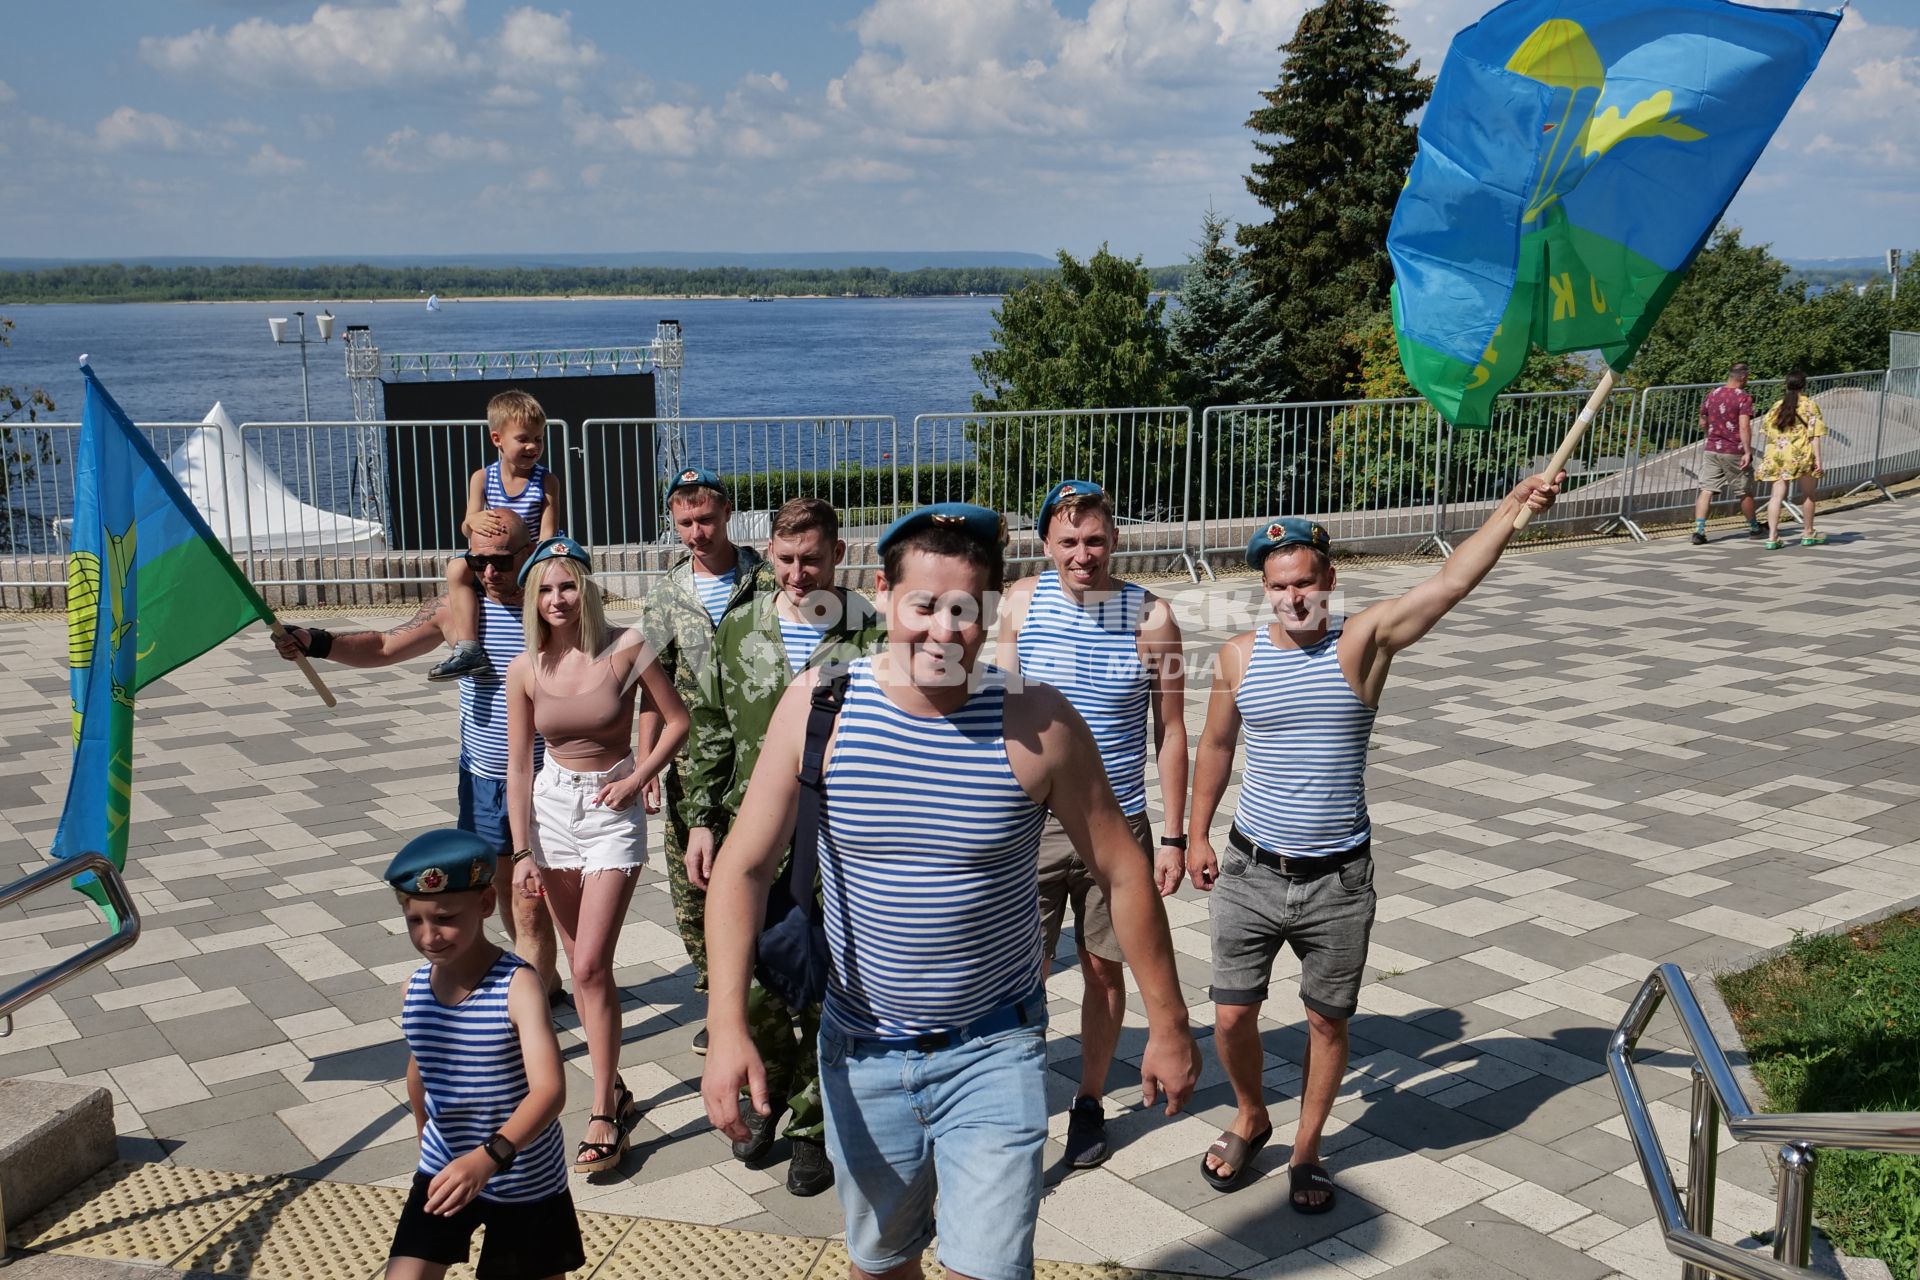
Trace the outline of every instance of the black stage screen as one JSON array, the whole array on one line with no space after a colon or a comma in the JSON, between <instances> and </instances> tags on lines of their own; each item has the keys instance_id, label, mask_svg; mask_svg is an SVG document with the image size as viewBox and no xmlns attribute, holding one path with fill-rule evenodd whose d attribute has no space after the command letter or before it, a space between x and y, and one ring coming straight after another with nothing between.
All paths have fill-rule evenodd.
<instances>
[{"instance_id":1,"label":"black stage screen","mask_svg":"<svg viewBox=\"0 0 1920 1280\"><path fill-rule=\"evenodd\" d=\"M521 390L536 397L549 417L569 426L549 425L544 462L563 484L562 529L592 546L653 541L658 532L653 469L653 427L644 425L581 427L588 418L631 419L655 416L655 385L652 373L537 378L383 382L387 454L387 505L391 516L390 545L404 550L447 550L465 546L457 528L464 514L468 476L497 457L483 425L463 429L421 425L485 419L488 401L505 390Z\"/></svg>"}]
</instances>

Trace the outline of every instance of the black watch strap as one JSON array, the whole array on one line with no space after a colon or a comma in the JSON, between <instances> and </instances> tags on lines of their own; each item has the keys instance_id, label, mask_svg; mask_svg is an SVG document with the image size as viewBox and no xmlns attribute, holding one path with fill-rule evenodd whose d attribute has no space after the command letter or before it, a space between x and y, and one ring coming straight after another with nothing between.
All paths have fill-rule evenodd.
<instances>
[{"instance_id":1,"label":"black watch strap","mask_svg":"<svg viewBox=\"0 0 1920 1280\"><path fill-rule=\"evenodd\" d=\"M488 1137L482 1146L501 1172L509 1170L517 1157L518 1151L500 1132L496 1131Z\"/></svg>"},{"instance_id":2,"label":"black watch strap","mask_svg":"<svg viewBox=\"0 0 1920 1280\"><path fill-rule=\"evenodd\" d=\"M1169 836L1163 835L1158 842L1162 845L1175 848L1184 851L1188 849L1188 837L1184 835L1178 836Z\"/></svg>"}]
</instances>

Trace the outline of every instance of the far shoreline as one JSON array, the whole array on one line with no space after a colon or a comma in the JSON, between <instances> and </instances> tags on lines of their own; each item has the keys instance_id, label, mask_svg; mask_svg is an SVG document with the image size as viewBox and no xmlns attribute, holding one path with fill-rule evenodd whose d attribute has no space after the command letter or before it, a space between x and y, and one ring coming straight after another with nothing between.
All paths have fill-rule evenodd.
<instances>
[{"instance_id":1,"label":"far shoreline","mask_svg":"<svg viewBox=\"0 0 1920 1280\"><path fill-rule=\"evenodd\" d=\"M438 295L442 306L470 303L583 302L641 302L718 301L767 302L813 300L899 302L903 301L999 299L1005 294L977 292L899 295L793 294L535 294L450 297ZM404 304L424 306L426 301L418 296L304 298L139 299L125 298L0 302L5 307L108 305L219 306L235 305L278 306L297 308L338 305L346 306Z\"/></svg>"}]
</instances>

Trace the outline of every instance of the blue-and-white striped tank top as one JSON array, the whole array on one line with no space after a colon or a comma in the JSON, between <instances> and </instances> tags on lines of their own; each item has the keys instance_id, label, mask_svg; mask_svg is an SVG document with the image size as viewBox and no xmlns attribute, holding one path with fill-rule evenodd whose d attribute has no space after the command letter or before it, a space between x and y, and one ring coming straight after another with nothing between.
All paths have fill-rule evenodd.
<instances>
[{"instance_id":1,"label":"blue-and-white striped tank top","mask_svg":"<svg viewBox=\"0 0 1920 1280\"><path fill-rule=\"evenodd\" d=\"M508 735L505 673L512 660L524 653L524 625L521 613L480 594L479 639L493 665L494 675L460 679L459 733L460 739L460 768L479 777L506 779L508 766ZM544 743L537 733L534 740L533 767L537 774L543 762Z\"/></svg>"},{"instance_id":2,"label":"blue-and-white striped tank top","mask_svg":"<svg viewBox=\"0 0 1920 1280\"><path fill-rule=\"evenodd\" d=\"M518 495L510 496L505 491L500 462L496 460L486 466L485 493L486 506L490 509L502 508L514 511L526 525L530 534L537 540L540 535L540 525L545 496L545 485L548 472L544 465L536 463L524 488Z\"/></svg>"},{"instance_id":3,"label":"blue-and-white striped tank top","mask_svg":"<svg viewBox=\"0 0 1920 1280\"><path fill-rule=\"evenodd\" d=\"M1340 666L1337 646L1345 619L1339 619L1320 642L1307 649L1276 648L1266 626L1256 631L1249 664L1234 695L1247 747L1234 823L1246 836L1268 851L1299 857L1330 855L1353 849L1369 839L1371 831L1365 795L1365 768L1369 737L1377 713L1353 691Z\"/></svg>"},{"instance_id":4,"label":"blue-and-white striped tank top","mask_svg":"<svg viewBox=\"0 0 1920 1280\"><path fill-rule=\"evenodd\" d=\"M514 972L525 965L511 953L503 953L468 997L454 1007L441 1004L431 990L432 964L421 964L406 985L401 1025L424 1085L428 1121L421 1135L418 1171L432 1177L454 1159L473 1151L504 1125L527 1095L528 1087L519 1040L509 1018L508 991ZM526 1203L551 1196L567 1188L567 1165L561 1127L557 1119L521 1150L511 1170L495 1173L479 1193L486 1200Z\"/></svg>"},{"instance_id":5,"label":"blue-and-white striped tank top","mask_svg":"<svg viewBox=\"0 0 1920 1280\"><path fill-rule=\"evenodd\" d=\"M739 567L737 561L734 567L719 575L709 577L692 570L692 581L697 597L716 628L724 615L733 593Z\"/></svg>"},{"instance_id":6,"label":"blue-and-white striped tank top","mask_svg":"<svg viewBox=\"0 0 1920 1280\"><path fill-rule=\"evenodd\" d=\"M1003 717L1008 672L984 664L977 670L978 688L955 714L928 718L911 716L890 701L873 674L871 657L855 660L831 756L826 766L820 852L824 923L833 962L824 1015L846 1034L895 1038L960 1027L1033 991L1041 978L1042 950L1037 887L1037 849L1046 810L1026 794L1007 759Z\"/></svg>"},{"instance_id":7,"label":"blue-and-white striped tank top","mask_svg":"<svg viewBox=\"0 0 1920 1280\"><path fill-rule=\"evenodd\" d=\"M1077 602L1060 587L1057 570L1049 570L1039 575L1016 644L1022 676L1056 686L1089 725L1122 812L1132 816L1146 809L1145 769L1151 673L1138 654L1138 636L1148 595L1144 588L1127 582L1119 593L1088 607Z\"/></svg>"},{"instance_id":8,"label":"blue-and-white striped tank top","mask_svg":"<svg viewBox=\"0 0 1920 1280\"><path fill-rule=\"evenodd\" d=\"M825 634L825 629L805 620L796 622L779 615L779 622L784 650L791 674L797 675L803 670Z\"/></svg>"}]
</instances>

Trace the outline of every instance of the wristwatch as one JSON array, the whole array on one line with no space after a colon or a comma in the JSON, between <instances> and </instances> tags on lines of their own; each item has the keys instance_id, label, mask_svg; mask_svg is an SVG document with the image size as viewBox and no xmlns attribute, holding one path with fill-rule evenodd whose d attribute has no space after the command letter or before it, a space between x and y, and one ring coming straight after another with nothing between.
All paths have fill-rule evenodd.
<instances>
[{"instance_id":1,"label":"wristwatch","mask_svg":"<svg viewBox=\"0 0 1920 1280\"><path fill-rule=\"evenodd\" d=\"M503 1173L510 1170L517 1158L517 1149L497 1130L482 1143L482 1148L495 1163L498 1171Z\"/></svg>"},{"instance_id":2,"label":"wristwatch","mask_svg":"<svg viewBox=\"0 0 1920 1280\"><path fill-rule=\"evenodd\" d=\"M1178 836L1169 836L1163 835L1158 842L1163 846L1172 847L1185 852L1188 848L1188 837L1184 835Z\"/></svg>"}]
</instances>

